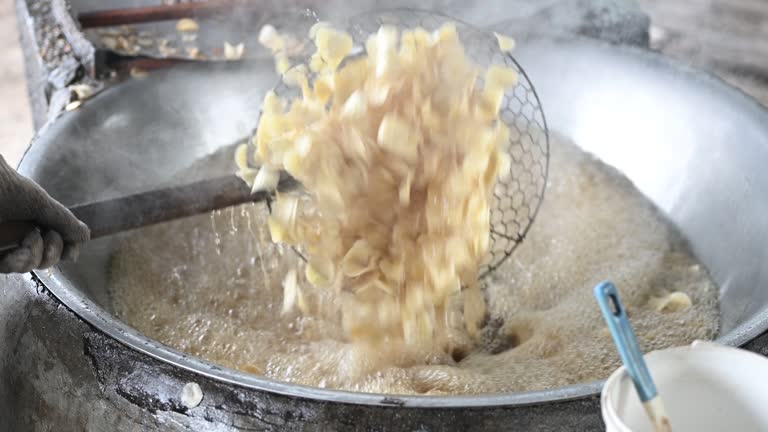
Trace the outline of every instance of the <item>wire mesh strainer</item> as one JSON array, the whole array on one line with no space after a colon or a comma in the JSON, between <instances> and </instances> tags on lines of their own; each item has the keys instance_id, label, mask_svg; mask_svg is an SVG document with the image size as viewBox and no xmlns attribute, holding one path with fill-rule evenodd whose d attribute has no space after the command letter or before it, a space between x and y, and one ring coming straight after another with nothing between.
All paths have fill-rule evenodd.
<instances>
[{"instance_id":1,"label":"wire mesh strainer","mask_svg":"<svg viewBox=\"0 0 768 432\"><path fill-rule=\"evenodd\" d=\"M481 279L498 268L513 252L522 241L530 228L542 203L548 174L549 148L548 130L540 101L532 83L519 63L508 53L502 52L494 35L451 17L436 12L414 9L391 9L369 12L351 17L345 29L352 37L359 53L368 37L377 32L382 25L391 25L401 30L420 27L432 32L447 22L454 23L467 54L475 64L484 69L492 65L503 65L515 69L519 75L519 84L505 93L498 116L510 128L510 141L507 151L511 159L511 175L498 182L494 190L494 204L491 210L490 251L480 271ZM288 86L281 81L273 90L281 97L298 96L299 92L295 87ZM294 248L303 260L304 255ZM481 76L478 84L483 85Z\"/></svg>"}]
</instances>

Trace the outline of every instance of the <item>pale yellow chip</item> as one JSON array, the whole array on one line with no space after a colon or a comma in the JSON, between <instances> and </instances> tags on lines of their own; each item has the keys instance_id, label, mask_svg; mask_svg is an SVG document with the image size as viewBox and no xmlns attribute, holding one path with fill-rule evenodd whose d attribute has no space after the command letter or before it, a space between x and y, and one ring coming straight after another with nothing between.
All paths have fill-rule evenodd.
<instances>
[{"instance_id":1,"label":"pale yellow chip","mask_svg":"<svg viewBox=\"0 0 768 432\"><path fill-rule=\"evenodd\" d=\"M262 166L254 177L251 192L254 193L264 191L272 191L276 190L279 182L279 172L266 166ZM240 168L244 170L248 168Z\"/></svg>"},{"instance_id":2,"label":"pale yellow chip","mask_svg":"<svg viewBox=\"0 0 768 432\"><path fill-rule=\"evenodd\" d=\"M317 54L316 54L311 57L309 65L311 71L316 73L321 71L326 67L326 63L325 62L321 56Z\"/></svg>"},{"instance_id":3,"label":"pale yellow chip","mask_svg":"<svg viewBox=\"0 0 768 432\"><path fill-rule=\"evenodd\" d=\"M291 65L291 64L288 58L284 56L278 56L276 59L276 70L280 75L284 74L290 69Z\"/></svg>"},{"instance_id":4,"label":"pale yellow chip","mask_svg":"<svg viewBox=\"0 0 768 432\"><path fill-rule=\"evenodd\" d=\"M342 270L346 276L353 277L359 276L373 268L373 250L366 240L360 239L355 242L341 261L341 266Z\"/></svg>"},{"instance_id":5,"label":"pale yellow chip","mask_svg":"<svg viewBox=\"0 0 768 432\"><path fill-rule=\"evenodd\" d=\"M401 158L408 163L414 163L418 155L418 139L415 131L405 120L395 113L387 113L382 120L378 130L377 139L378 144L385 150Z\"/></svg>"},{"instance_id":6,"label":"pale yellow chip","mask_svg":"<svg viewBox=\"0 0 768 432\"><path fill-rule=\"evenodd\" d=\"M514 39L507 36L502 35L498 33L494 33L498 43L499 49L503 52L509 52L515 49L516 43Z\"/></svg>"},{"instance_id":7,"label":"pale yellow chip","mask_svg":"<svg viewBox=\"0 0 768 432\"><path fill-rule=\"evenodd\" d=\"M298 65L286 70L283 74L283 80L287 85L296 87L301 88L303 92L309 92L309 87L307 75L307 69L305 65Z\"/></svg>"},{"instance_id":8,"label":"pale yellow chip","mask_svg":"<svg viewBox=\"0 0 768 432\"><path fill-rule=\"evenodd\" d=\"M231 44L225 41L224 44L224 58L227 60L238 60L242 58L245 52L245 44L241 42L237 44Z\"/></svg>"},{"instance_id":9,"label":"pale yellow chip","mask_svg":"<svg viewBox=\"0 0 768 432\"><path fill-rule=\"evenodd\" d=\"M254 180L260 187L275 186L275 174L284 169L304 185L307 207L293 195L278 195L267 224L273 241L301 247L308 257L302 280L292 276L287 280L284 310L296 307L304 313L312 309L311 289L327 289L340 307L343 331L353 340L396 340L423 345L446 336L447 301L463 294L464 325L475 335L486 309L476 280L490 246L490 211L496 179L510 175L511 159L504 151L509 144L509 131L497 115L506 92L517 84L517 71L499 64L482 71L464 52L456 26L448 22L431 33L421 27L402 31L385 25L365 40L365 52L350 58L355 43L350 35L319 22L309 31L318 50L292 68L285 47L286 37L267 25L261 31L260 42L274 51L277 67L286 83L302 88L301 97L289 99L268 91L254 141L255 155L262 167ZM480 75L484 78L484 87L476 88ZM244 166L239 172L252 175ZM238 148L238 166L243 162Z\"/></svg>"},{"instance_id":10,"label":"pale yellow chip","mask_svg":"<svg viewBox=\"0 0 768 432\"><path fill-rule=\"evenodd\" d=\"M318 48L318 52L324 61L333 69L340 64L346 56L350 54L353 48L353 41L350 35L343 32L337 31L331 28L323 26L317 29L315 35L315 42Z\"/></svg>"},{"instance_id":11,"label":"pale yellow chip","mask_svg":"<svg viewBox=\"0 0 768 432\"><path fill-rule=\"evenodd\" d=\"M649 301L649 305L658 312L669 313L679 312L686 310L692 306L692 302L690 298L686 293L680 292L674 292L662 297L652 297Z\"/></svg>"},{"instance_id":12,"label":"pale yellow chip","mask_svg":"<svg viewBox=\"0 0 768 432\"><path fill-rule=\"evenodd\" d=\"M442 42L450 42L458 40L458 33L456 27L454 23L445 23L437 30L433 33L432 38L432 43L435 44Z\"/></svg>"},{"instance_id":13,"label":"pale yellow chip","mask_svg":"<svg viewBox=\"0 0 768 432\"><path fill-rule=\"evenodd\" d=\"M289 236L286 227L281 224L278 220L270 216L268 219L268 227L272 241L276 243L283 243L289 241Z\"/></svg>"},{"instance_id":14,"label":"pale yellow chip","mask_svg":"<svg viewBox=\"0 0 768 432\"><path fill-rule=\"evenodd\" d=\"M307 264L305 271L307 279L312 285L319 287L325 287L331 284L334 278L334 273L333 264L329 260L315 259L313 261Z\"/></svg>"},{"instance_id":15,"label":"pale yellow chip","mask_svg":"<svg viewBox=\"0 0 768 432\"><path fill-rule=\"evenodd\" d=\"M399 196L400 204L406 206L410 205L411 199L411 190L413 179L413 174L409 174L406 179L400 186L399 191L398 190Z\"/></svg>"},{"instance_id":16,"label":"pale yellow chip","mask_svg":"<svg viewBox=\"0 0 768 432\"><path fill-rule=\"evenodd\" d=\"M258 40L260 44L269 49L274 53L284 49L284 45L283 38L279 35L277 31L273 26L269 25L264 25L260 31L258 36Z\"/></svg>"},{"instance_id":17,"label":"pale yellow chip","mask_svg":"<svg viewBox=\"0 0 768 432\"><path fill-rule=\"evenodd\" d=\"M354 118L359 118L365 116L367 111L367 101L364 92L357 90L348 97L343 106L341 114L343 117Z\"/></svg>"},{"instance_id":18,"label":"pale yellow chip","mask_svg":"<svg viewBox=\"0 0 768 432\"><path fill-rule=\"evenodd\" d=\"M486 73L485 78L486 86L491 87L505 89L511 88L517 85L518 81L518 74L515 69L498 65L491 65Z\"/></svg>"},{"instance_id":19,"label":"pale yellow chip","mask_svg":"<svg viewBox=\"0 0 768 432\"><path fill-rule=\"evenodd\" d=\"M79 109L82 105L83 102L81 100L77 100L75 101L69 102L65 107L66 112L67 111L73 111Z\"/></svg>"},{"instance_id":20,"label":"pale yellow chip","mask_svg":"<svg viewBox=\"0 0 768 432\"><path fill-rule=\"evenodd\" d=\"M184 18L177 21L176 26L177 31L182 32L197 32L199 29L199 24L194 19L188 18Z\"/></svg>"},{"instance_id":21,"label":"pale yellow chip","mask_svg":"<svg viewBox=\"0 0 768 432\"><path fill-rule=\"evenodd\" d=\"M241 144L236 148L235 155L235 162L238 168L242 170L248 168L248 144Z\"/></svg>"},{"instance_id":22,"label":"pale yellow chip","mask_svg":"<svg viewBox=\"0 0 768 432\"><path fill-rule=\"evenodd\" d=\"M259 170L251 168L244 168L237 170L236 175L245 182L250 185L253 185L258 174Z\"/></svg>"},{"instance_id":23,"label":"pale yellow chip","mask_svg":"<svg viewBox=\"0 0 768 432\"><path fill-rule=\"evenodd\" d=\"M323 21L319 21L311 26L308 33L309 38L314 40L316 37L318 30L322 28L328 28L333 27L327 22Z\"/></svg>"},{"instance_id":24,"label":"pale yellow chip","mask_svg":"<svg viewBox=\"0 0 768 432\"><path fill-rule=\"evenodd\" d=\"M288 271L283 281L283 303L281 312L284 314L290 312L296 304L300 295L300 290L296 271L292 269Z\"/></svg>"},{"instance_id":25,"label":"pale yellow chip","mask_svg":"<svg viewBox=\"0 0 768 432\"><path fill-rule=\"evenodd\" d=\"M70 90L74 92L77 96L79 100L85 100L89 98L93 95L95 90L92 86L85 84L77 84L69 87Z\"/></svg>"}]
</instances>

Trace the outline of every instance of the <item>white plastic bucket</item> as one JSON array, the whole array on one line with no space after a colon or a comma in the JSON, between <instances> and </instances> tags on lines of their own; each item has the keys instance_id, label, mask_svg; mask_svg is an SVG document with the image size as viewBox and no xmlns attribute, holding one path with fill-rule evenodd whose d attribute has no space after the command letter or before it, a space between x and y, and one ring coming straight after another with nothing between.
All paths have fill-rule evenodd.
<instances>
[{"instance_id":1,"label":"white plastic bucket","mask_svg":"<svg viewBox=\"0 0 768 432\"><path fill-rule=\"evenodd\" d=\"M748 351L707 342L695 342L690 346L674 348L652 352L644 356L651 374L666 408L673 432L698 432L725 431L729 432L768 431L768 359ZM614 372L606 382L601 395L601 411L608 432L654 432L653 428L640 401L633 384L623 366Z\"/></svg>"}]
</instances>

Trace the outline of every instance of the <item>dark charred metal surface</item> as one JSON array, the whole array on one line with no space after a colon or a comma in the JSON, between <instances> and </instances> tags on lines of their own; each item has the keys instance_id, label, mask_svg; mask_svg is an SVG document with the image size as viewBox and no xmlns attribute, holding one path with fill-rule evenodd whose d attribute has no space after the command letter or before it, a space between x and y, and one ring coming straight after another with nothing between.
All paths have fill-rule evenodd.
<instances>
[{"instance_id":1,"label":"dark charred metal surface","mask_svg":"<svg viewBox=\"0 0 768 432\"><path fill-rule=\"evenodd\" d=\"M748 350L762 355L768 357L768 332L765 332L756 338L741 347Z\"/></svg>"}]
</instances>

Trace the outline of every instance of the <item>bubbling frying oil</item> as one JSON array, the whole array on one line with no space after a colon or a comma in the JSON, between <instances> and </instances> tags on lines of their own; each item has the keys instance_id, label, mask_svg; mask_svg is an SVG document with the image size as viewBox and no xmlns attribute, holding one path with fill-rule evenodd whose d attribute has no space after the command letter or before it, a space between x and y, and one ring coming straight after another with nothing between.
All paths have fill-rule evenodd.
<instances>
[{"instance_id":1,"label":"bubbling frying oil","mask_svg":"<svg viewBox=\"0 0 768 432\"><path fill-rule=\"evenodd\" d=\"M487 278L485 291L489 312L479 340L459 331L453 333L450 353L420 345L387 344L376 346L346 342L337 313L281 314L283 291L281 282L285 273L298 264L292 249L271 243L265 221L268 213L264 205L254 204L138 230L124 240L112 257L111 284L117 316L153 339L216 363L282 381L354 391L397 394L472 394L545 389L605 378L621 363L592 294L594 284L610 278L619 288L644 351L714 338L718 330L717 287L687 248L679 233L624 176L554 134L551 144L550 177L544 202L529 235L502 267ZM659 299L675 292L687 294L692 306L658 311ZM334 301L318 291L311 300L316 304ZM456 317L460 316L461 300L455 299Z\"/></svg>"}]
</instances>

